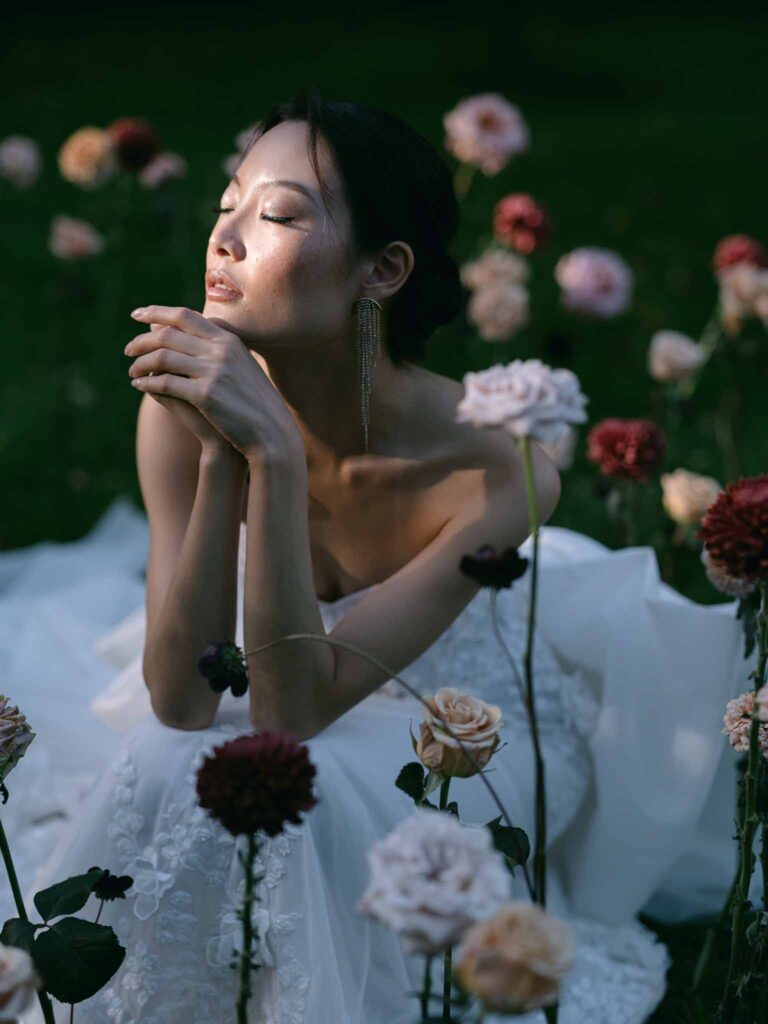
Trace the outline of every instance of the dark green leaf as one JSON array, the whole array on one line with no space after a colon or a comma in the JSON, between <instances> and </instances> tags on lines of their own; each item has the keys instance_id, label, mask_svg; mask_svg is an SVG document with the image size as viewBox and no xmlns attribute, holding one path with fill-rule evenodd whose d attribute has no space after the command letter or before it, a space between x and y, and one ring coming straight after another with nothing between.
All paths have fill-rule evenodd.
<instances>
[{"instance_id":1,"label":"dark green leaf","mask_svg":"<svg viewBox=\"0 0 768 1024\"><path fill-rule=\"evenodd\" d=\"M454 815L458 818L459 816L459 812L458 805L456 801L450 801L446 806L446 810L450 813Z\"/></svg>"},{"instance_id":2,"label":"dark green leaf","mask_svg":"<svg viewBox=\"0 0 768 1024\"><path fill-rule=\"evenodd\" d=\"M102 878L104 871L100 868L93 868L84 874L71 877L37 893L34 897L34 903L43 920L47 922L53 918L61 915L74 913L83 907L91 894L94 884Z\"/></svg>"},{"instance_id":3,"label":"dark green leaf","mask_svg":"<svg viewBox=\"0 0 768 1024\"><path fill-rule=\"evenodd\" d=\"M418 802L424 797L424 769L420 762L410 762L402 768L395 782L396 787L400 789L415 801Z\"/></svg>"},{"instance_id":4,"label":"dark green leaf","mask_svg":"<svg viewBox=\"0 0 768 1024\"><path fill-rule=\"evenodd\" d=\"M17 918L11 918L5 922L0 933L0 942L7 945L22 949L31 954L36 926L30 922Z\"/></svg>"},{"instance_id":5,"label":"dark green leaf","mask_svg":"<svg viewBox=\"0 0 768 1024\"><path fill-rule=\"evenodd\" d=\"M530 855L530 843L527 835L522 828L514 828L501 824L501 816L499 816L486 824L491 831L494 847L506 857L510 868L525 863Z\"/></svg>"},{"instance_id":6,"label":"dark green leaf","mask_svg":"<svg viewBox=\"0 0 768 1024\"><path fill-rule=\"evenodd\" d=\"M38 935L34 941L32 955L48 992L61 1002L78 1003L90 997L100 990L119 968L125 956L125 948L121 946L112 927L66 916Z\"/></svg>"}]
</instances>

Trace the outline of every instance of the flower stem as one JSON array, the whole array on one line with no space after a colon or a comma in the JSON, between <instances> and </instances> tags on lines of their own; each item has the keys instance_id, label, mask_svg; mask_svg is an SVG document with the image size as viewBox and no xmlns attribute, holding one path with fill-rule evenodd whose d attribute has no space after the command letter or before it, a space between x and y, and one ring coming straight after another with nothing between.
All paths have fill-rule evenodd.
<instances>
[{"instance_id":1,"label":"flower stem","mask_svg":"<svg viewBox=\"0 0 768 1024\"><path fill-rule=\"evenodd\" d=\"M703 370L716 348L722 333L722 326L719 297L699 339L699 344L705 356L694 373L676 383L677 398L688 398L694 391Z\"/></svg>"},{"instance_id":2,"label":"flower stem","mask_svg":"<svg viewBox=\"0 0 768 1024\"><path fill-rule=\"evenodd\" d=\"M442 1013L442 1018L443 1022L450 1022L451 1018L452 953L450 945L444 952L443 1006ZM440 786L439 805L439 809L447 813L448 796L451 778L447 777Z\"/></svg>"},{"instance_id":3,"label":"flower stem","mask_svg":"<svg viewBox=\"0 0 768 1024\"><path fill-rule=\"evenodd\" d=\"M252 907L254 900L254 888L253 865L257 850L257 843L255 833L247 833L247 852L244 860L245 874L245 891L242 912L243 944L240 961L240 990L237 1005L237 1018L238 1024L247 1024L247 1009L249 1000L252 993L251 986L251 958L253 939L252 914Z\"/></svg>"},{"instance_id":4,"label":"flower stem","mask_svg":"<svg viewBox=\"0 0 768 1024\"><path fill-rule=\"evenodd\" d=\"M522 703L530 720L530 712L524 687L517 666L500 630L497 613L497 588L490 588L491 608L491 616L492 624L496 637L510 664Z\"/></svg>"},{"instance_id":5,"label":"flower stem","mask_svg":"<svg viewBox=\"0 0 768 1024\"><path fill-rule=\"evenodd\" d=\"M98 923L100 917L104 906L105 901L101 899L100 903L96 918L95 919L94 923Z\"/></svg>"},{"instance_id":6,"label":"flower stem","mask_svg":"<svg viewBox=\"0 0 768 1024\"><path fill-rule=\"evenodd\" d=\"M536 829L533 868L534 876L534 901L545 907L546 903L546 801L545 768L541 750L535 704L533 681L533 654L538 568L538 549L539 529L530 445L530 439L526 436L521 439L523 453L529 517L529 528L533 537L533 550L525 658L525 672L527 697L535 762L535 773Z\"/></svg>"},{"instance_id":7,"label":"flower stem","mask_svg":"<svg viewBox=\"0 0 768 1024\"><path fill-rule=\"evenodd\" d=\"M745 800L743 826L739 828L740 856L740 871L732 917L731 952L722 1005L722 1023L727 1024L733 1020L735 1009L737 974L741 967L746 914L750 904L749 897L750 881L754 867L753 842L758 823L756 809L758 767L761 754L759 744L759 731L761 724L758 714L760 705L755 697L750 730L747 768L744 776ZM763 683L768 655L768 582L760 582L761 603L757 618L758 630L758 663L754 674L756 695Z\"/></svg>"},{"instance_id":8,"label":"flower stem","mask_svg":"<svg viewBox=\"0 0 768 1024\"><path fill-rule=\"evenodd\" d=\"M467 194L472 180L477 170L477 165L466 163L461 163L456 172L454 178L454 188L456 196L459 201L463 200Z\"/></svg>"},{"instance_id":9,"label":"flower stem","mask_svg":"<svg viewBox=\"0 0 768 1024\"><path fill-rule=\"evenodd\" d=\"M432 955L425 955L425 962L422 993L420 998L422 1023L427 1022L430 1016L429 1003L431 997L432 977L431 979Z\"/></svg>"},{"instance_id":10,"label":"flower stem","mask_svg":"<svg viewBox=\"0 0 768 1024\"><path fill-rule=\"evenodd\" d=\"M6 834L0 818L0 848L19 917L24 923L29 921L23 901L21 891L7 840ZM38 990L37 994L46 1024L55 1024L52 1005L46 991Z\"/></svg>"}]
</instances>

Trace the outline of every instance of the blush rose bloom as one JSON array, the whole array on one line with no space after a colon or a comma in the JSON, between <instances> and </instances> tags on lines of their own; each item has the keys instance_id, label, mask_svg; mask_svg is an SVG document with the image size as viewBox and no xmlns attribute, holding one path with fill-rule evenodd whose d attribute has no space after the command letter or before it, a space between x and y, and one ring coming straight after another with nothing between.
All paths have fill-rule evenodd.
<instances>
[{"instance_id":1,"label":"blush rose bloom","mask_svg":"<svg viewBox=\"0 0 768 1024\"><path fill-rule=\"evenodd\" d=\"M715 478L694 473L679 467L674 472L661 474L660 479L662 490L662 503L666 511L673 520L680 524L690 524L699 522L708 508L722 489L720 484Z\"/></svg>"},{"instance_id":2,"label":"blush rose bloom","mask_svg":"<svg viewBox=\"0 0 768 1024\"><path fill-rule=\"evenodd\" d=\"M112 139L105 130L94 126L86 126L72 133L61 147L58 154L58 165L62 176L68 181L87 189L92 189L103 184L115 174L119 165Z\"/></svg>"},{"instance_id":3,"label":"blush rose bloom","mask_svg":"<svg viewBox=\"0 0 768 1024\"><path fill-rule=\"evenodd\" d=\"M39 146L33 139L20 135L9 135L0 144L0 175L18 189L28 189L34 184L38 177L42 166L42 159Z\"/></svg>"},{"instance_id":4,"label":"blush rose bloom","mask_svg":"<svg viewBox=\"0 0 768 1024\"><path fill-rule=\"evenodd\" d=\"M10 700L4 695L0 694L0 783L2 783L8 774L17 764L36 734L30 728L25 716L20 711L18 706L11 704Z\"/></svg>"},{"instance_id":5,"label":"blush rose bloom","mask_svg":"<svg viewBox=\"0 0 768 1024\"><path fill-rule=\"evenodd\" d=\"M36 990L42 987L42 983L34 968L31 956L23 949L0 943L0 1024L13 1024L21 1014L26 1012L29 1008Z\"/></svg>"},{"instance_id":6,"label":"blush rose bloom","mask_svg":"<svg viewBox=\"0 0 768 1024\"><path fill-rule=\"evenodd\" d=\"M483 340L491 342L503 342L508 340L529 322L529 292L522 284L508 284L475 289L467 305L467 315L469 320L477 329L479 335Z\"/></svg>"},{"instance_id":7,"label":"blush rose bloom","mask_svg":"<svg viewBox=\"0 0 768 1024\"><path fill-rule=\"evenodd\" d=\"M562 290L562 303L566 309L602 318L612 318L626 311L631 303L634 278L631 269L619 254L611 250L598 247L581 247L561 256L555 267L555 278Z\"/></svg>"},{"instance_id":8,"label":"blush rose bloom","mask_svg":"<svg viewBox=\"0 0 768 1024\"><path fill-rule=\"evenodd\" d=\"M764 327L768 328L768 270L743 262L726 267L718 274L719 286L719 298L723 325L727 333L734 337L740 332L745 319L754 317L759 319Z\"/></svg>"},{"instance_id":9,"label":"blush rose bloom","mask_svg":"<svg viewBox=\"0 0 768 1024\"><path fill-rule=\"evenodd\" d=\"M492 247L485 250L479 258L461 265L460 272L462 282L469 290L523 284L527 282L530 275L529 265L523 257L504 249Z\"/></svg>"},{"instance_id":10,"label":"blush rose bloom","mask_svg":"<svg viewBox=\"0 0 768 1024\"><path fill-rule=\"evenodd\" d=\"M48 247L52 255L62 259L72 260L99 254L104 249L105 239L93 226L86 221L61 214L56 216L52 219Z\"/></svg>"},{"instance_id":11,"label":"blush rose bloom","mask_svg":"<svg viewBox=\"0 0 768 1024\"><path fill-rule=\"evenodd\" d=\"M728 735L730 744L737 751L746 753L749 749L749 740L755 697L755 691L748 691L727 702L722 733ZM763 756L768 759L768 725L760 724L758 732L758 744ZM764 696L760 697L758 716L761 722L766 721L763 717ZM761 687L761 694L765 688Z\"/></svg>"},{"instance_id":12,"label":"blush rose bloom","mask_svg":"<svg viewBox=\"0 0 768 1024\"><path fill-rule=\"evenodd\" d=\"M384 923L401 936L406 953L437 954L455 943L468 925L491 915L499 905L510 898L511 879L502 855L494 849L490 830L485 826L463 825L453 814L419 807L416 812L401 821L388 835L372 844L367 855L371 871L370 881L358 904L358 910Z\"/></svg>"},{"instance_id":13,"label":"blush rose bloom","mask_svg":"<svg viewBox=\"0 0 768 1024\"><path fill-rule=\"evenodd\" d=\"M431 697L425 698L430 710L424 710L425 719L420 726L420 737L416 744L416 755L426 768L444 777L469 777L476 774L479 770L461 748L459 742L445 730L442 724L444 720L479 763L480 768L484 768L500 743L499 731L503 723L501 709L451 687L442 687Z\"/></svg>"},{"instance_id":14,"label":"blush rose bloom","mask_svg":"<svg viewBox=\"0 0 768 1024\"><path fill-rule=\"evenodd\" d=\"M648 353L648 367L650 375L656 380L662 382L678 381L691 377L704 361L705 353L701 346L689 336L675 330L664 330L655 333L652 337Z\"/></svg>"},{"instance_id":15,"label":"blush rose bloom","mask_svg":"<svg viewBox=\"0 0 768 1024\"><path fill-rule=\"evenodd\" d=\"M553 369L538 359L516 360L506 366L498 363L483 371L466 373L463 378L465 392L457 407L456 418L458 422L469 422L478 427L501 427L516 437L527 436L541 443L556 443L566 431L568 423L582 423L588 418L584 408L588 400L581 391L578 379L573 372L565 368Z\"/></svg>"},{"instance_id":16,"label":"blush rose bloom","mask_svg":"<svg viewBox=\"0 0 768 1024\"><path fill-rule=\"evenodd\" d=\"M491 918L471 926L465 933L455 953L454 961L456 976L463 987L479 998L487 1010L502 1013L522 1013L558 1002L560 983L573 967L573 932L565 922L551 917L538 905L521 901L513 901L505 905Z\"/></svg>"},{"instance_id":17,"label":"blush rose bloom","mask_svg":"<svg viewBox=\"0 0 768 1024\"><path fill-rule=\"evenodd\" d=\"M187 161L177 153L165 151L157 155L138 172L138 179L145 188L156 188L167 181L180 179L185 177L187 172Z\"/></svg>"},{"instance_id":18,"label":"blush rose bloom","mask_svg":"<svg viewBox=\"0 0 768 1024\"><path fill-rule=\"evenodd\" d=\"M525 151L529 144L529 130L518 108L509 102L500 93L490 92L465 98L443 117L443 123L446 133L444 144L446 149L461 162L477 166L488 176L496 175L507 165L513 156Z\"/></svg>"}]
</instances>

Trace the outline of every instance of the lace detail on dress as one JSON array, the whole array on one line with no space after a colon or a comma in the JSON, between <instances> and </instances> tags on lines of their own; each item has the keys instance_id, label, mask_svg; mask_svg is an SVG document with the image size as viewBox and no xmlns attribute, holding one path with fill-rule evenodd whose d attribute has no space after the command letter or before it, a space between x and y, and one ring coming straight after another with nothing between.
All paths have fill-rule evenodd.
<instances>
[{"instance_id":1,"label":"lace detail on dress","mask_svg":"<svg viewBox=\"0 0 768 1024\"><path fill-rule=\"evenodd\" d=\"M78 1017L82 1022L107 1020L113 1024L164 1024L185 1009L191 1024L234 1024L238 976L230 965L242 947L242 926L237 916L244 892L243 870L236 853L245 848L245 836L236 839L198 805L195 788L197 770L212 747L240 733L236 726L223 724L205 733L186 773L183 786L153 820L136 810L138 777L130 745L113 763L113 814L106 833L114 844L120 873L132 874L135 883L126 895L127 904L105 904L103 921L111 924L128 951L123 964L106 988L78 1008ZM255 864L256 896L252 916L257 943L256 959L263 965L253 976L252 1008L260 1008L262 1024L303 1024L310 976L298 959L289 938L303 914L273 912L270 894L282 880L291 846L301 838L301 828L288 824L283 833L271 839L263 833ZM261 1004L264 988L274 991L267 973L277 979L276 993L265 1018ZM161 957L150 951L171 946L175 948Z\"/></svg>"}]
</instances>

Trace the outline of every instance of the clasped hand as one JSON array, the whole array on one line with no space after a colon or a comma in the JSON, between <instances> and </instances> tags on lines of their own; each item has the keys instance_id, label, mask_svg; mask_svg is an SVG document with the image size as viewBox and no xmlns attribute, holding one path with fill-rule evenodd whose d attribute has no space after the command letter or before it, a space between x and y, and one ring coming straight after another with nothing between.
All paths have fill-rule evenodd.
<instances>
[{"instance_id":1,"label":"clasped hand","mask_svg":"<svg viewBox=\"0 0 768 1024\"><path fill-rule=\"evenodd\" d=\"M223 327L217 318L208 318L190 308L153 305L133 311L132 318L150 323L150 330L133 338L125 348L125 354L138 357L130 366L129 373L138 389L151 393L164 405L164 398L180 399L197 409L204 419L182 417L205 445L216 437L221 437L248 460L267 451L304 450L301 435L282 397L238 336ZM181 412L176 402L169 402L173 411Z\"/></svg>"}]
</instances>

